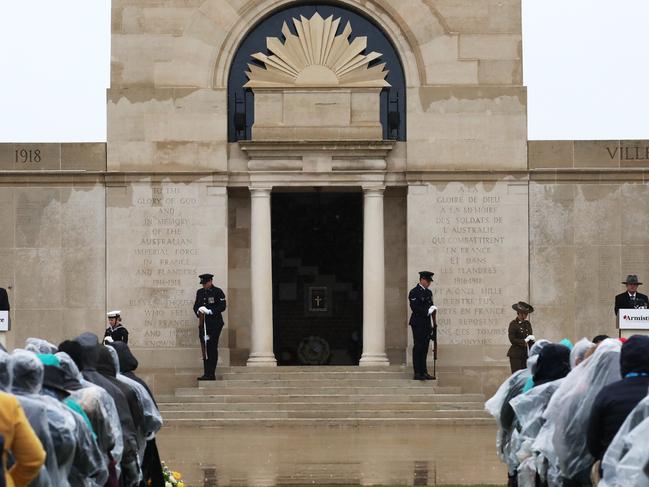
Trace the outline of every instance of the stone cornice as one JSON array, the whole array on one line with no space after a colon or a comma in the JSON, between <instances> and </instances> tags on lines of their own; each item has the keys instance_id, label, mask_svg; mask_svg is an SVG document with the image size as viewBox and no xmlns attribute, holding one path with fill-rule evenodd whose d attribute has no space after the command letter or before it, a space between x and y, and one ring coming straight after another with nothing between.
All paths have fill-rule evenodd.
<instances>
[{"instance_id":1,"label":"stone cornice","mask_svg":"<svg viewBox=\"0 0 649 487\"><path fill-rule=\"evenodd\" d=\"M57 170L24 171L0 170L0 184L25 186L38 184L53 185L71 184L78 185L104 184L108 186L116 186L138 182L157 182L166 181L190 183L204 183L235 187L248 187L252 181L266 181L275 186L321 186L326 185L359 186L369 181L383 180L387 186L403 186L433 182L468 181L504 181L521 182L525 181L549 183L649 183L649 168L583 168L567 168L565 169L533 169L525 171L482 171L478 170L462 171L457 170L388 172L381 170L335 170L323 172L296 170L283 170L232 172L186 171L182 172L124 172Z\"/></svg>"}]
</instances>

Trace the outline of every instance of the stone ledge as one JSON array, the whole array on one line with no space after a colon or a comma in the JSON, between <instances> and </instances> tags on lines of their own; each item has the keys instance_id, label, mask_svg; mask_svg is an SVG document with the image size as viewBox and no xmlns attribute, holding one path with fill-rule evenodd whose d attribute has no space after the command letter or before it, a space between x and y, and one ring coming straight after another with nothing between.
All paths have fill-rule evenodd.
<instances>
[{"instance_id":1,"label":"stone ledge","mask_svg":"<svg viewBox=\"0 0 649 487\"><path fill-rule=\"evenodd\" d=\"M579 168L588 169L636 169L649 168L649 140L540 140L536 141L528 141L528 165L530 169L575 169Z\"/></svg>"},{"instance_id":2,"label":"stone ledge","mask_svg":"<svg viewBox=\"0 0 649 487\"><path fill-rule=\"evenodd\" d=\"M284 155L299 157L316 153L325 154L331 154L337 157L386 157L390 150L394 147L395 141L354 140L340 141L336 140L328 141L301 141L240 141L239 144L242 150L252 158L269 157L276 157Z\"/></svg>"},{"instance_id":3,"label":"stone ledge","mask_svg":"<svg viewBox=\"0 0 649 487\"><path fill-rule=\"evenodd\" d=\"M17 143L0 143L0 170L22 172L49 171L88 171L93 172L106 170L106 142L88 143Z\"/></svg>"}]
</instances>

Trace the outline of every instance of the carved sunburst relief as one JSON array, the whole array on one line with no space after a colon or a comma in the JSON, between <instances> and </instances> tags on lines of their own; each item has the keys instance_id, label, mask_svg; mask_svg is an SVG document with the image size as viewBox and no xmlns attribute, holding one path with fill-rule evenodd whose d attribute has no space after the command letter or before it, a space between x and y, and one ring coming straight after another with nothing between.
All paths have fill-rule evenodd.
<instances>
[{"instance_id":1,"label":"carved sunburst relief","mask_svg":"<svg viewBox=\"0 0 649 487\"><path fill-rule=\"evenodd\" d=\"M377 52L364 53L367 46L367 38L362 36L349 41L349 37L352 31L349 21L340 35L336 35L341 19L331 16L324 20L317 12L309 19L303 16L293 21L297 35L292 34L285 21L282 28L285 42L276 37L266 38L267 49L273 54L269 56L260 52L253 54L253 58L264 63L266 69L249 63L248 81L244 86L252 88L313 87L358 87L371 88L390 87L385 78L389 71L384 70L385 63L369 67L370 63L382 55Z\"/></svg>"}]
</instances>

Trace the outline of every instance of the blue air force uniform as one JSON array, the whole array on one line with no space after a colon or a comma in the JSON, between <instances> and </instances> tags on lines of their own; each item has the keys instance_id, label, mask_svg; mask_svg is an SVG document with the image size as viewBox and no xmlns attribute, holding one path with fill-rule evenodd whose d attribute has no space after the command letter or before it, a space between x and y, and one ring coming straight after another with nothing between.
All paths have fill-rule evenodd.
<instances>
[{"instance_id":1,"label":"blue air force uniform","mask_svg":"<svg viewBox=\"0 0 649 487\"><path fill-rule=\"evenodd\" d=\"M226 298L224 293L220 288L210 285L209 287L198 289L196 293L196 297L193 309L198 318L200 315L199 308L203 307L209 310L212 314L205 314L205 329L199 326L199 339L207 355L207 359L203 355L204 375L199 380L215 380L215 370L218 360L218 342L224 323L221 313L226 310ZM201 284L211 282L213 277L211 274L204 274L200 276ZM204 337L205 330L210 338L205 342Z\"/></svg>"},{"instance_id":2,"label":"blue air force uniform","mask_svg":"<svg viewBox=\"0 0 649 487\"><path fill-rule=\"evenodd\" d=\"M432 378L428 373L426 363L430 339L433 332L433 328L429 311L430 307L433 306L433 298L432 291L418 283L409 293L409 304L412 311L409 323L412 329L413 337L413 343L412 356L415 379L421 380ZM433 272L423 271L420 274L420 278L432 281Z\"/></svg>"}]
</instances>

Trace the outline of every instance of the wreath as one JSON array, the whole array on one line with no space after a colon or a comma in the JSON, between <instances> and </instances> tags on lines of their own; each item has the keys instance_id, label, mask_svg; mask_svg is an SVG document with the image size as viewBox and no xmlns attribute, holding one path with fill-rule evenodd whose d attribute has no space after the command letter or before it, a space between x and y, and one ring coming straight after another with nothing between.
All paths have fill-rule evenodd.
<instances>
[{"instance_id":1,"label":"wreath","mask_svg":"<svg viewBox=\"0 0 649 487\"><path fill-rule=\"evenodd\" d=\"M301 362L302 363L308 365L322 365L327 363L330 357L330 347L327 341L320 337L316 336L309 336L301 341L298 346L298 356Z\"/></svg>"}]
</instances>

